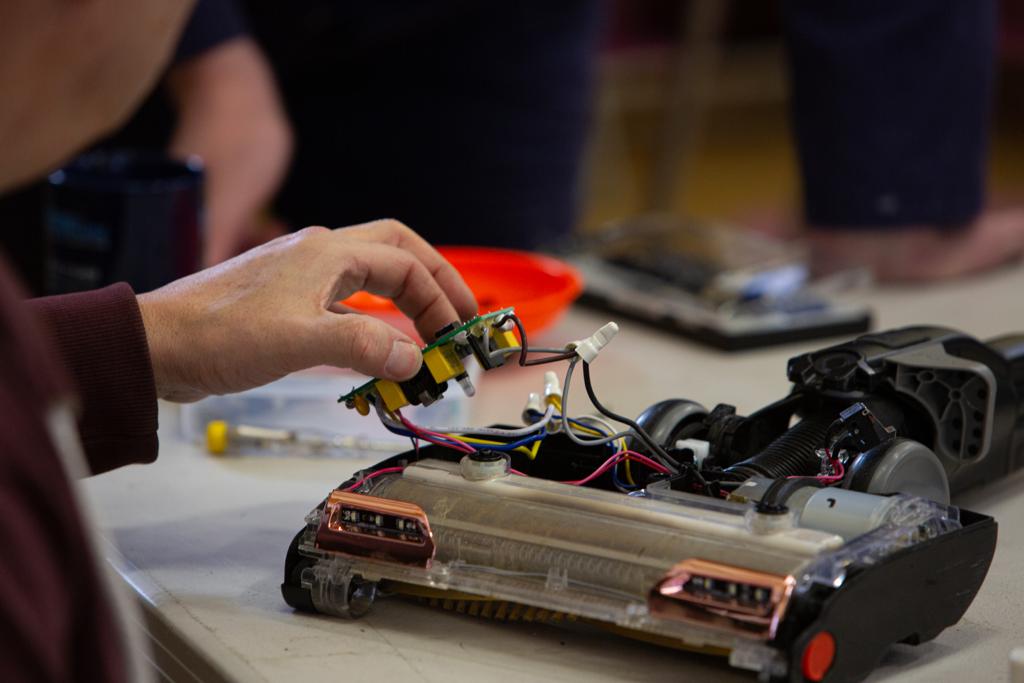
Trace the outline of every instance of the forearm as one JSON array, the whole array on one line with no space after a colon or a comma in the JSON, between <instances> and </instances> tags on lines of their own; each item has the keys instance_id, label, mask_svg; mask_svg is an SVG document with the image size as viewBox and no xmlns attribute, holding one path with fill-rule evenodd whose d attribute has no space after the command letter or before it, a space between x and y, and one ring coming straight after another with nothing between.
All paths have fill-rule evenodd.
<instances>
[{"instance_id":1,"label":"forearm","mask_svg":"<svg viewBox=\"0 0 1024 683\"><path fill-rule=\"evenodd\" d=\"M131 463L151 462L157 455L157 396L145 328L134 293L126 284L119 284L97 291L29 300L28 306L49 329L59 355L74 382L80 404L80 434L91 472L98 473Z\"/></svg>"},{"instance_id":2,"label":"forearm","mask_svg":"<svg viewBox=\"0 0 1024 683\"><path fill-rule=\"evenodd\" d=\"M251 229L259 211L267 205L284 177L292 151L292 133L278 96L269 66L252 40L242 37L222 44L176 66L169 75L168 84L178 112L178 124L169 150L176 156L199 155L206 167L207 263L222 261L246 246L246 233Z\"/></svg>"}]
</instances>

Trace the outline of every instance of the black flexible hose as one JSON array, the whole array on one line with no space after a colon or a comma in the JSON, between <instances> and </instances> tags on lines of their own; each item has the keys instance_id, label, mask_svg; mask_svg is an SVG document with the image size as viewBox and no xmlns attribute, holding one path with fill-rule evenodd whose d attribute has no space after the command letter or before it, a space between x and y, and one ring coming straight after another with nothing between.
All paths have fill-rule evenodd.
<instances>
[{"instance_id":1,"label":"black flexible hose","mask_svg":"<svg viewBox=\"0 0 1024 683\"><path fill-rule=\"evenodd\" d=\"M728 467L725 471L744 479L754 476L762 476L772 478L816 475L820 469L820 459L815 451L825 445L826 432L833 421L830 417L814 416L803 419L772 442L761 452L745 460Z\"/></svg>"}]
</instances>

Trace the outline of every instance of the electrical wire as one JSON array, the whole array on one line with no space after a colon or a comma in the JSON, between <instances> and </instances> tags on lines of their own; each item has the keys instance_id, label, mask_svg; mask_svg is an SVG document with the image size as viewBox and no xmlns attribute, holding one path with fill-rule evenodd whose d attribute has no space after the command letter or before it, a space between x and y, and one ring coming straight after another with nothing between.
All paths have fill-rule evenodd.
<instances>
[{"instance_id":1,"label":"electrical wire","mask_svg":"<svg viewBox=\"0 0 1024 683\"><path fill-rule=\"evenodd\" d=\"M374 402L374 406L383 425L391 432L414 439L421 439L433 444L451 448L466 453L475 451L471 444L475 442L488 446L488 450L508 451L519 450L523 452L531 459L535 459L539 447L539 443L546 435L542 432L535 433L513 442L497 442L490 440L469 438L424 427L414 424L398 412L397 416L401 423L395 421L378 403Z\"/></svg>"},{"instance_id":2,"label":"electrical wire","mask_svg":"<svg viewBox=\"0 0 1024 683\"><path fill-rule=\"evenodd\" d=\"M615 453L593 472L579 480L566 480L559 483L575 486L584 486L603 474L619 462L623 460L633 460L650 468L662 473L668 473L667 469L644 455L633 451L626 450ZM387 474L404 472L405 466L395 466L376 470L364 476L343 490L348 491L353 491L358 489L366 482L374 478ZM509 469L510 473L519 476L529 476L524 473L514 469Z\"/></svg>"},{"instance_id":3,"label":"electrical wire","mask_svg":"<svg viewBox=\"0 0 1024 683\"><path fill-rule=\"evenodd\" d=\"M607 422L595 416L582 416L578 418L566 417L558 412L555 412L552 417L552 422L563 423L567 422L578 431L588 434L600 437L604 437L614 431ZM528 418L540 420L545 413L530 409L527 414ZM587 420L594 421L599 421L606 431L589 426L583 421ZM561 407L556 405L556 409Z\"/></svg>"},{"instance_id":4,"label":"electrical wire","mask_svg":"<svg viewBox=\"0 0 1024 683\"><path fill-rule=\"evenodd\" d=\"M524 453L531 460L535 459L541 442L546 435L544 434L538 434L512 443L507 443L490 440L480 439L469 437L457 437L459 441L467 442L471 444L487 446L487 450L506 451L516 451Z\"/></svg>"},{"instance_id":5,"label":"electrical wire","mask_svg":"<svg viewBox=\"0 0 1024 683\"><path fill-rule=\"evenodd\" d=\"M536 359L528 359L527 355L530 351L528 343L526 331L520 319L514 314L508 314L493 323L494 327L501 327L506 321L511 320L518 330L521 342L519 362L519 366L532 366L572 359L576 357L575 351L571 350L566 350L554 355Z\"/></svg>"},{"instance_id":6,"label":"electrical wire","mask_svg":"<svg viewBox=\"0 0 1024 683\"><path fill-rule=\"evenodd\" d=\"M455 448L464 452L471 452L472 449L467 444L457 443L451 439L442 435L437 435L441 438L434 437L420 432L414 424L412 430L408 429L393 418L388 415L383 405L378 401L371 401L382 424L391 432L414 439L414 446L418 448L415 439L421 439L436 444Z\"/></svg>"},{"instance_id":7,"label":"electrical wire","mask_svg":"<svg viewBox=\"0 0 1024 683\"><path fill-rule=\"evenodd\" d=\"M376 470L366 475L350 486L344 489L346 492L355 490L371 479L385 474L401 472L406 468L400 466L396 466L394 467L389 467Z\"/></svg>"},{"instance_id":8,"label":"electrical wire","mask_svg":"<svg viewBox=\"0 0 1024 683\"><path fill-rule=\"evenodd\" d=\"M833 452L829 448L825 448L825 453L832 468L832 474L821 474L810 477L798 475L787 477L787 479L799 479L814 478L826 486L838 483L845 477L845 468L841 460L838 456L833 456Z\"/></svg>"},{"instance_id":9,"label":"electrical wire","mask_svg":"<svg viewBox=\"0 0 1024 683\"><path fill-rule=\"evenodd\" d=\"M590 375L590 364L583 360L584 385L589 398L594 406L601 414L611 419L629 426L639 439L645 443L660 463L674 473L679 472L679 463L675 462L660 445L656 443L642 427L632 419L615 413L603 406L597 397L593 387ZM696 466L690 469L702 485L707 483Z\"/></svg>"},{"instance_id":10,"label":"electrical wire","mask_svg":"<svg viewBox=\"0 0 1024 683\"><path fill-rule=\"evenodd\" d=\"M483 427L418 427L422 430L451 435L467 434L474 435L486 435L504 437L523 437L542 430L554 418L554 406L549 406L540 420L526 427L515 429L507 429Z\"/></svg>"},{"instance_id":11,"label":"electrical wire","mask_svg":"<svg viewBox=\"0 0 1024 683\"><path fill-rule=\"evenodd\" d=\"M604 437L615 432L614 427L607 421L597 415L588 415L577 418L566 417L557 413L554 417L555 422L561 420L563 424L567 421L570 425L578 430L600 437ZM623 464L628 485L636 486L631 467L631 461L627 459ZM613 480L619 490L623 490L627 487L618 479L618 463L613 469ZM562 402L557 396L553 396L548 400L554 403L561 413L562 407ZM625 436L618 443L618 450L626 450ZM595 423L598 428L592 428L586 425L585 422ZM531 411L533 415L540 413ZM614 445L613 441L607 445Z\"/></svg>"},{"instance_id":12,"label":"electrical wire","mask_svg":"<svg viewBox=\"0 0 1024 683\"><path fill-rule=\"evenodd\" d=\"M605 431L600 434L602 436L615 432L614 428L608 421L601 417L594 415L586 415L577 419L576 422L583 421L588 421L596 424ZM637 485L632 472L631 461L627 460L623 465L625 471L627 483L634 486ZM626 450L627 448L625 437L619 444L619 450ZM613 477L617 480L617 466L613 471Z\"/></svg>"},{"instance_id":13,"label":"electrical wire","mask_svg":"<svg viewBox=\"0 0 1024 683\"><path fill-rule=\"evenodd\" d=\"M417 437L429 442L439 445L447 445L457 450L467 453L472 453L478 450L469 444L452 438L445 434L428 429L423 428L413 424L398 411L395 411L395 414L404 426Z\"/></svg>"},{"instance_id":14,"label":"electrical wire","mask_svg":"<svg viewBox=\"0 0 1024 683\"><path fill-rule=\"evenodd\" d=\"M636 452L627 450L615 453L593 472L582 479L563 481L561 483L577 486L582 486L592 481L610 469L621 459L632 459L658 472L665 474L671 473L667 468L644 455Z\"/></svg>"},{"instance_id":15,"label":"electrical wire","mask_svg":"<svg viewBox=\"0 0 1024 683\"><path fill-rule=\"evenodd\" d=\"M599 439L584 439L574 434L570 428L566 432L570 439L579 445L588 446L597 446L607 444L632 435L632 430L621 431ZM579 359L578 358L569 363L563 384L561 402L563 415L568 414L568 400L573 371Z\"/></svg>"},{"instance_id":16,"label":"electrical wire","mask_svg":"<svg viewBox=\"0 0 1024 683\"><path fill-rule=\"evenodd\" d=\"M513 347L498 348L488 354L491 360L497 359L505 354L521 352L522 346L511 346ZM566 352L565 348L542 347L532 347L528 349L527 353L539 353L562 354Z\"/></svg>"},{"instance_id":17,"label":"electrical wire","mask_svg":"<svg viewBox=\"0 0 1024 683\"><path fill-rule=\"evenodd\" d=\"M508 451L519 450L532 459L536 457L540 442L547 434L547 426L557 417L572 442L588 447L608 445L621 440L620 449L592 474L578 481L564 483L583 485L611 468L615 486L623 490L627 487L617 478L618 463L625 463L627 477L631 485L635 485L630 467L630 462L640 462L661 472L671 474L678 473L680 466L637 422L607 409L598 399L591 382L589 363L584 360L583 367L585 389L593 405L603 416L626 425L629 429L617 432L601 418L595 418L609 433L594 429L577 419L568 416L568 400L573 370L580 359L574 350L530 349L522 321L515 314L508 314L493 323L496 329L511 319L520 334L521 346L499 349L488 353L492 356L519 351L519 366L538 365L565 360L570 361L566 371L562 396L549 398L547 408L539 420L523 428L511 429L479 427L438 428L415 425L396 410L393 418L377 400L373 402L381 422L391 431L411 438L417 449L419 440L469 453L476 452L473 442L496 450ZM649 448L654 459L624 448L626 437L635 436ZM511 443L482 439L478 436L490 436L520 439ZM490 326L484 325L483 341L485 350L490 346ZM697 468L688 466L702 486L707 483ZM576 434L576 430L600 434L599 438L584 438ZM535 351L555 354L530 360L528 354Z\"/></svg>"}]
</instances>

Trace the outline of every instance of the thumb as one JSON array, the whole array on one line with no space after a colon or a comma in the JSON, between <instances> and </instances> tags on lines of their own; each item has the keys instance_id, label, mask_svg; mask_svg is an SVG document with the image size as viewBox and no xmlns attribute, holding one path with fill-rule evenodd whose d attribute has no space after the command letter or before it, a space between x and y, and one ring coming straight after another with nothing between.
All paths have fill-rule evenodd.
<instances>
[{"instance_id":1,"label":"thumb","mask_svg":"<svg viewBox=\"0 0 1024 683\"><path fill-rule=\"evenodd\" d=\"M410 338L391 326L377 319L364 315L351 313L341 314L328 313L314 343L322 363L327 363L340 367L351 368L366 375L400 381L408 379L417 373L422 363L422 354L418 345Z\"/></svg>"}]
</instances>

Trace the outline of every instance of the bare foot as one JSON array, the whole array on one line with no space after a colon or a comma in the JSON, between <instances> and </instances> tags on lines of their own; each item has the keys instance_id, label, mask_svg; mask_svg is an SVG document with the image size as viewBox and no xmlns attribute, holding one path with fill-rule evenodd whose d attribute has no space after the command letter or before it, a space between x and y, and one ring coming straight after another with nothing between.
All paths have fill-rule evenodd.
<instances>
[{"instance_id":1,"label":"bare foot","mask_svg":"<svg viewBox=\"0 0 1024 683\"><path fill-rule=\"evenodd\" d=\"M1024 209L988 211L963 230L942 230L923 226L884 230L839 230L811 229L807 237L810 246L813 271L823 274L854 267L869 267L878 280L891 282L904 281L929 281L960 276L991 269L1008 262L1018 260L1024 255Z\"/></svg>"}]
</instances>

